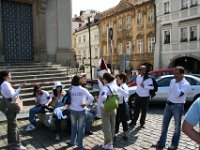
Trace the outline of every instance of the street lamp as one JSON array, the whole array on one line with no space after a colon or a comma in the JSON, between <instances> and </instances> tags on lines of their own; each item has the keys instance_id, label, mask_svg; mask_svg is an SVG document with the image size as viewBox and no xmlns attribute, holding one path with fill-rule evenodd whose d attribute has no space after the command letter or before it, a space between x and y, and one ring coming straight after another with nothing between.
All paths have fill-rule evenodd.
<instances>
[{"instance_id":1,"label":"street lamp","mask_svg":"<svg viewBox=\"0 0 200 150\"><path fill-rule=\"evenodd\" d=\"M111 66L110 70L111 68L111 73L114 73L113 68L112 62L112 58L113 44L113 28L111 27L110 26L109 31L110 45L110 68Z\"/></svg>"},{"instance_id":2,"label":"street lamp","mask_svg":"<svg viewBox=\"0 0 200 150\"><path fill-rule=\"evenodd\" d=\"M92 56L91 51L91 40L90 27L90 17L86 18L88 19L88 24L89 38L89 45L90 59L90 71L91 81L92 79L92 64L91 60Z\"/></svg>"}]
</instances>

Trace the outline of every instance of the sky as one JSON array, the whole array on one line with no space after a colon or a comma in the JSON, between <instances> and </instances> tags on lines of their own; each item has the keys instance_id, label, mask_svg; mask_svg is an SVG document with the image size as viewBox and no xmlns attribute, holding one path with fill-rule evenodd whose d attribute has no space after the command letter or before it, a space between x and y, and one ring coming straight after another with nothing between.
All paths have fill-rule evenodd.
<instances>
[{"instance_id":1,"label":"sky","mask_svg":"<svg viewBox=\"0 0 200 150\"><path fill-rule=\"evenodd\" d=\"M92 9L95 10L100 11L100 12L115 6L121 1L119 0L72 0L72 13L73 17L75 13L76 14L79 16L80 14L80 10Z\"/></svg>"}]
</instances>

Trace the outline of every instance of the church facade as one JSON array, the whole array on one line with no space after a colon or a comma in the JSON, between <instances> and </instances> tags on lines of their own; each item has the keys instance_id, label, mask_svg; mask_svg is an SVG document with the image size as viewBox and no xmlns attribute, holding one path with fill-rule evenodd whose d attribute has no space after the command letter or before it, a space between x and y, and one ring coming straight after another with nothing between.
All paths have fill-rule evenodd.
<instances>
[{"instance_id":1,"label":"church facade","mask_svg":"<svg viewBox=\"0 0 200 150\"><path fill-rule=\"evenodd\" d=\"M72 11L72 4L71 0L6 0L0 0L0 62L53 62L70 65L74 64L75 59L75 55L72 46L72 41L71 37L72 33L71 21Z\"/></svg>"}]
</instances>

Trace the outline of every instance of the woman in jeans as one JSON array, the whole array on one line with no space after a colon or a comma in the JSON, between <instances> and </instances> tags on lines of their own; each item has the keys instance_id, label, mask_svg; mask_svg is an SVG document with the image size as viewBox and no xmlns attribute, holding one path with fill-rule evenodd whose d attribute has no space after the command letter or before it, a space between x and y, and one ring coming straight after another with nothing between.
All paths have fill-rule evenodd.
<instances>
[{"instance_id":1,"label":"woman in jeans","mask_svg":"<svg viewBox=\"0 0 200 150\"><path fill-rule=\"evenodd\" d=\"M0 100L0 112L1 110L3 114L4 113L7 119L8 124L7 125L7 133L8 145L10 146L9 149L20 150L26 150L26 148L21 144L19 132L17 125L17 118L16 120L17 113L13 111L13 110L10 103L11 103L11 101L17 97L21 91L21 87L25 85L23 84L15 91L12 87L10 83L11 79L11 75L9 71L5 70L4 70L0 72L0 90L3 97L4 98Z\"/></svg>"},{"instance_id":2,"label":"woman in jeans","mask_svg":"<svg viewBox=\"0 0 200 150\"><path fill-rule=\"evenodd\" d=\"M115 130L116 114L116 109L109 111L104 110L104 103L108 97L112 95L112 93L116 93L120 96L121 94L126 95L128 92L124 90L118 86L117 85L115 80L114 82L115 77L112 74L108 73L104 73L103 78L103 80L102 78L104 84L103 88L102 88L100 93L99 102L101 109L102 122L104 137L104 143L102 146L103 149L113 149L113 139L115 134Z\"/></svg>"},{"instance_id":3,"label":"woman in jeans","mask_svg":"<svg viewBox=\"0 0 200 150\"><path fill-rule=\"evenodd\" d=\"M81 86L83 81L82 82L83 78L81 76L77 75L75 75L72 80L70 94L71 92L71 102L70 109L71 127L71 134L70 139L69 146L72 146L76 144L75 139L77 139L78 147L79 148L83 148L83 143L85 120L86 116L86 112L85 108L87 104L88 105L93 102L94 98L89 92L88 90Z\"/></svg>"}]
</instances>

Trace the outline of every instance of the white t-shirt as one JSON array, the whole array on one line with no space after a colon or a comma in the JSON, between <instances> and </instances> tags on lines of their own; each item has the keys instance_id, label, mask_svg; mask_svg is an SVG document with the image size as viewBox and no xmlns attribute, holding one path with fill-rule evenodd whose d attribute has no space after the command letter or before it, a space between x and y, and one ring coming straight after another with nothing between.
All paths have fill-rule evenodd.
<instances>
[{"instance_id":1,"label":"white t-shirt","mask_svg":"<svg viewBox=\"0 0 200 150\"><path fill-rule=\"evenodd\" d=\"M94 97L90 94L88 90L81 86L72 86L70 90L71 98L71 102L70 109L76 111L83 111L85 108L82 107L81 104L84 104L88 105L92 103L94 99Z\"/></svg>"},{"instance_id":2,"label":"white t-shirt","mask_svg":"<svg viewBox=\"0 0 200 150\"><path fill-rule=\"evenodd\" d=\"M49 93L47 91L41 90L42 91L42 95L39 96L38 101L37 99L38 104L44 105L48 103L51 98L50 97Z\"/></svg>"},{"instance_id":3,"label":"white t-shirt","mask_svg":"<svg viewBox=\"0 0 200 150\"><path fill-rule=\"evenodd\" d=\"M144 81L144 76L138 75L136 79L137 87L136 92L138 95L138 96L142 97L146 97L150 96L149 91L154 88L153 86L153 82L151 78L149 78L145 80ZM144 85L144 87L141 86L141 83L145 84Z\"/></svg>"},{"instance_id":4,"label":"white t-shirt","mask_svg":"<svg viewBox=\"0 0 200 150\"><path fill-rule=\"evenodd\" d=\"M12 87L10 83L6 81L4 81L1 85L1 94L6 98L12 98L12 99L17 97L15 96L18 96L21 90L21 87L20 87L15 91Z\"/></svg>"}]
</instances>

